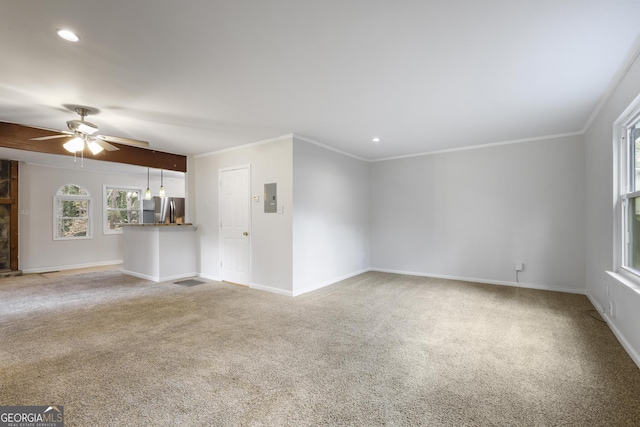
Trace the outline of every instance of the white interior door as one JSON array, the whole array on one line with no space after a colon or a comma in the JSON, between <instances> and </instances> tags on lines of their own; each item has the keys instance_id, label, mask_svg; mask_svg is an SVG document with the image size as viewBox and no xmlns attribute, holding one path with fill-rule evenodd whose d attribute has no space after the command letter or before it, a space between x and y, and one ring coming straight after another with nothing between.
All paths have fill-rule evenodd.
<instances>
[{"instance_id":1,"label":"white interior door","mask_svg":"<svg viewBox=\"0 0 640 427\"><path fill-rule=\"evenodd\" d=\"M249 166L228 170L220 170L220 242L221 264L221 280L245 285L249 285L250 281L250 194Z\"/></svg>"}]
</instances>

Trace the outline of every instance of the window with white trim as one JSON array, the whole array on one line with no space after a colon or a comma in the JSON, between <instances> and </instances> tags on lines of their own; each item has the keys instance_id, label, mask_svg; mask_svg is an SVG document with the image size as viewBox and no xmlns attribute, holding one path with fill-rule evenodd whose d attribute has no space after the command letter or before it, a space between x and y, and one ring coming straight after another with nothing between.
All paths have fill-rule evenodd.
<instances>
[{"instance_id":1,"label":"window with white trim","mask_svg":"<svg viewBox=\"0 0 640 427\"><path fill-rule=\"evenodd\" d=\"M103 230L104 234L122 234L123 224L132 224L141 223L142 213L141 199L142 189L133 187L119 186L112 186L104 185L104 202L105 210L104 215Z\"/></svg>"},{"instance_id":2,"label":"window with white trim","mask_svg":"<svg viewBox=\"0 0 640 427\"><path fill-rule=\"evenodd\" d=\"M54 197L54 219L53 236L54 240L83 239L87 239L91 238L91 199L90 194L84 187L74 184L66 184L59 188Z\"/></svg>"},{"instance_id":3,"label":"window with white trim","mask_svg":"<svg viewBox=\"0 0 640 427\"><path fill-rule=\"evenodd\" d=\"M621 193L620 197L622 234L621 239L622 245L621 268L640 276L640 114L634 114L630 120L623 124L621 131L621 161L620 168L621 176L620 185Z\"/></svg>"}]
</instances>

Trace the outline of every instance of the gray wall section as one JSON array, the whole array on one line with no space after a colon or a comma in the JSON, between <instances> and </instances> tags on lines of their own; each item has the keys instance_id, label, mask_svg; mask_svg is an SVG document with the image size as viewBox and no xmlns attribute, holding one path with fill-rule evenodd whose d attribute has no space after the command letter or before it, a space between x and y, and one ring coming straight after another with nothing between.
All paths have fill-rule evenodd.
<instances>
[{"instance_id":1,"label":"gray wall section","mask_svg":"<svg viewBox=\"0 0 640 427\"><path fill-rule=\"evenodd\" d=\"M292 166L293 158L291 137L269 143L252 145L237 149L195 158L195 206L199 239L198 245L199 269L204 278L219 278L220 255L219 250L219 175L219 169L251 164L251 195L259 195L260 203L251 202L251 285L288 294L292 292ZM265 214L263 207L264 183L277 183L278 195L278 205L284 207L282 214Z\"/></svg>"},{"instance_id":2,"label":"gray wall section","mask_svg":"<svg viewBox=\"0 0 640 427\"><path fill-rule=\"evenodd\" d=\"M293 153L293 252L294 290L295 294L312 290L350 275L368 269L370 262L370 254L369 163L294 138Z\"/></svg>"},{"instance_id":3,"label":"gray wall section","mask_svg":"<svg viewBox=\"0 0 640 427\"><path fill-rule=\"evenodd\" d=\"M640 93L640 59L636 59L625 76L585 134L586 194L586 285L589 296L598 307L608 307L608 302L613 301L617 307L615 316L607 319L610 326L616 333L636 362L640 367L640 291L640 287L632 288L612 279L605 272L615 269L614 262L614 164L617 160L614 155L613 124ZM610 285L610 295L605 291Z\"/></svg>"},{"instance_id":4,"label":"gray wall section","mask_svg":"<svg viewBox=\"0 0 640 427\"><path fill-rule=\"evenodd\" d=\"M147 168L140 168L140 174L112 173L81 168L71 160L71 167L65 168L26 163L19 164L19 208L22 213L19 217L19 268L26 272L38 272L122 262L122 234L103 234L104 209L103 202L103 185L118 185L139 187L144 192L147 186ZM93 235L92 239L68 240L53 240L53 197L61 186L70 183L81 185L91 193L91 212ZM185 180L170 178L165 175L163 183L168 196L185 197ZM156 196L160 185L159 171L153 170L150 186Z\"/></svg>"},{"instance_id":5,"label":"gray wall section","mask_svg":"<svg viewBox=\"0 0 640 427\"><path fill-rule=\"evenodd\" d=\"M520 282L537 287L580 291L584 289L584 148L581 135L535 142L496 146L372 163L372 268L494 282L515 283L514 261L523 261L525 270L520 273Z\"/></svg>"}]
</instances>

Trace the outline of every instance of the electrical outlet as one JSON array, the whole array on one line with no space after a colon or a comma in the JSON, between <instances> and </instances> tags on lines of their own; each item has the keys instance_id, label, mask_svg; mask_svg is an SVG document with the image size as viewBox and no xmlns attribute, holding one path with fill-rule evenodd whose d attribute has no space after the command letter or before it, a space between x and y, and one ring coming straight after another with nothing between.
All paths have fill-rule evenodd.
<instances>
[{"instance_id":1,"label":"electrical outlet","mask_svg":"<svg viewBox=\"0 0 640 427\"><path fill-rule=\"evenodd\" d=\"M517 261L515 262L514 263L514 271L519 271L517 272L523 271L524 267L524 265L521 261Z\"/></svg>"},{"instance_id":2,"label":"electrical outlet","mask_svg":"<svg viewBox=\"0 0 640 427\"><path fill-rule=\"evenodd\" d=\"M608 313L610 317L615 317L615 304L613 301L609 301L609 306Z\"/></svg>"}]
</instances>

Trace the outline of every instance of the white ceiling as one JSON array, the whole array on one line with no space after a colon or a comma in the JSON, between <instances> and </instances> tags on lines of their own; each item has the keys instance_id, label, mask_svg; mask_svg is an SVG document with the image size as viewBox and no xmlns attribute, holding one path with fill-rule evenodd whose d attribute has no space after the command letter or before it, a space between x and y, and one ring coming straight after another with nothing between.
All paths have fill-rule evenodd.
<instances>
[{"instance_id":1,"label":"white ceiling","mask_svg":"<svg viewBox=\"0 0 640 427\"><path fill-rule=\"evenodd\" d=\"M63 129L67 120L78 118L64 106L83 105L99 108L99 114L89 118L104 134L148 140L154 149L188 155L201 154L293 133L366 159L376 159L476 145L581 132L638 51L640 1L498 0L494 1L270 0L67 0L45 1L4 0L0 1L0 121ZM74 44L58 38L56 29L73 29L82 39Z\"/></svg>"}]
</instances>

